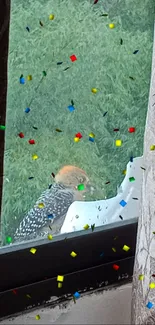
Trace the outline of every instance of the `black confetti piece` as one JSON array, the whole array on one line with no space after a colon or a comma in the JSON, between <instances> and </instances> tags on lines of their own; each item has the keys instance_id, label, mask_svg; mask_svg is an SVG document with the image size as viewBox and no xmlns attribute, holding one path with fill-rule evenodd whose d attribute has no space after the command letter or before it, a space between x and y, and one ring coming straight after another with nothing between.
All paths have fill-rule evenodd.
<instances>
[{"instance_id":1,"label":"black confetti piece","mask_svg":"<svg viewBox=\"0 0 155 325\"><path fill-rule=\"evenodd\" d=\"M110 181L107 181L105 184L108 185L106 184L110 184Z\"/></svg>"},{"instance_id":2,"label":"black confetti piece","mask_svg":"<svg viewBox=\"0 0 155 325\"><path fill-rule=\"evenodd\" d=\"M33 129L38 130L38 128L33 126Z\"/></svg>"},{"instance_id":3,"label":"black confetti piece","mask_svg":"<svg viewBox=\"0 0 155 325\"><path fill-rule=\"evenodd\" d=\"M50 184L49 187L50 190L51 188L53 185L54 184Z\"/></svg>"},{"instance_id":4,"label":"black confetti piece","mask_svg":"<svg viewBox=\"0 0 155 325\"><path fill-rule=\"evenodd\" d=\"M108 112L105 112L103 115L104 118Z\"/></svg>"},{"instance_id":5,"label":"black confetti piece","mask_svg":"<svg viewBox=\"0 0 155 325\"><path fill-rule=\"evenodd\" d=\"M68 67L63 70L64 71L65 71L69 69L71 67Z\"/></svg>"},{"instance_id":6,"label":"black confetti piece","mask_svg":"<svg viewBox=\"0 0 155 325\"><path fill-rule=\"evenodd\" d=\"M71 105L74 106L74 102L75 101L71 100Z\"/></svg>"},{"instance_id":7,"label":"black confetti piece","mask_svg":"<svg viewBox=\"0 0 155 325\"><path fill-rule=\"evenodd\" d=\"M54 179L55 177L55 175L52 171L52 175Z\"/></svg>"},{"instance_id":8,"label":"black confetti piece","mask_svg":"<svg viewBox=\"0 0 155 325\"><path fill-rule=\"evenodd\" d=\"M43 24L40 20L39 23L42 28L43 26Z\"/></svg>"},{"instance_id":9,"label":"black confetti piece","mask_svg":"<svg viewBox=\"0 0 155 325\"><path fill-rule=\"evenodd\" d=\"M122 221L123 219L123 218L120 214L119 217Z\"/></svg>"},{"instance_id":10,"label":"black confetti piece","mask_svg":"<svg viewBox=\"0 0 155 325\"><path fill-rule=\"evenodd\" d=\"M28 26L27 25L26 29L29 33L30 31L30 30Z\"/></svg>"},{"instance_id":11,"label":"black confetti piece","mask_svg":"<svg viewBox=\"0 0 155 325\"><path fill-rule=\"evenodd\" d=\"M134 200L138 200L138 198L133 197L132 199Z\"/></svg>"},{"instance_id":12,"label":"black confetti piece","mask_svg":"<svg viewBox=\"0 0 155 325\"><path fill-rule=\"evenodd\" d=\"M139 167L143 170L147 170L143 167Z\"/></svg>"},{"instance_id":13,"label":"black confetti piece","mask_svg":"<svg viewBox=\"0 0 155 325\"><path fill-rule=\"evenodd\" d=\"M136 79L131 76L128 77L132 80L134 80Z\"/></svg>"},{"instance_id":14,"label":"black confetti piece","mask_svg":"<svg viewBox=\"0 0 155 325\"><path fill-rule=\"evenodd\" d=\"M29 177L28 179L30 180L34 178L35 177Z\"/></svg>"},{"instance_id":15,"label":"black confetti piece","mask_svg":"<svg viewBox=\"0 0 155 325\"><path fill-rule=\"evenodd\" d=\"M60 65L64 62L57 62L57 65Z\"/></svg>"},{"instance_id":16,"label":"black confetti piece","mask_svg":"<svg viewBox=\"0 0 155 325\"><path fill-rule=\"evenodd\" d=\"M120 40L120 43L122 46L123 42L122 37Z\"/></svg>"},{"instance_id":17,"label":"black confetti piece","mask_svg":"<svg viewBox=\"0 0 155 325\"><path fill-rule=\"evenodd\" d=\"M116 132L119 131L119 128L115 128L116 129L112 130Z\"/></svg>"},{"instance_id":18,"label":"black confetti piece","mask_svg":"<svg viewBox=\"0 0 155 325\"><path fill-rule=\"evenodd\" d=\"M135 54L136 54L140 51L138 50L136 50L132 53Z\"/></svg>"},{"instance_id":19,"label":"black confetti piece","mask_svg":"<svg viewBox=\"0 0 155 325\"><path fill-rule=\"evenodd\" d=\"M95 225L94 223L92 226L91 224L92 233L94 231Z\"/></svg>"}]
</instances>

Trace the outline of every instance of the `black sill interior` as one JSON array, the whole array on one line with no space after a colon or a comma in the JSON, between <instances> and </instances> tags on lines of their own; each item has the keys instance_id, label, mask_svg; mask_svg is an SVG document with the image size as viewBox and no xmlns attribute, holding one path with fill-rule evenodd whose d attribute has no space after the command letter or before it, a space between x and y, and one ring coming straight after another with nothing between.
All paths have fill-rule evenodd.
<instances>
[{"instance_id":1,"label":"black sill interior","mask_svg":"<svg viewBox=\"0 0 155 325\"><path fill-rule=\"evenodd\" d=\"M0 318L21 312L27 309L33 308L42 305L51 304L52 297L55 297L67 300L70 297L77 291L82 293L109 285L113 285L125 280L129 281L132 277L136 243L137 225L137 219L132 219L131 223L127 222L119 223L116 227L111 227L98 231L79 236L68 235L68 239L57 240L54 242L32 245L26 243L24 248L19 246L15 251L12 246L1 249L0 254ZM58 288L57 275L64 275L64 279L62 288ZM38 249L35 254L30 253L30 247L34 247ZM121 250L125 244L130 247L128 252ZM75 251L77 255L74 259L70 255L71 251ZM116 271L113 267L114 263L120 268ZM116 248L116 252L113 252L112 248ZM27 294L32 297L27 299Z\"/></svg>"}]
</instances>

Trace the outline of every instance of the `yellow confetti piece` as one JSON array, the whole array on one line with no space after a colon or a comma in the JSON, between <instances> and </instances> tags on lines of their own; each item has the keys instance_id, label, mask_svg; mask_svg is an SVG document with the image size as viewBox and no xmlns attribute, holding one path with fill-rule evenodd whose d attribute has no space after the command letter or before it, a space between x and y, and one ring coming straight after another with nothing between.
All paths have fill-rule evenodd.
<instances>
[{"instance_id":1,"label":"yellow confetti piece","mask_svg":"<svg viewBox=\"0 0 155 325\"><path fill-rule=\"evenodd\" d=\"M92 93L97 93L99 91L95 88L92 88L91 92L92 90Z\"/></svg>"},{"instance_id":2,"label":"yellow confetti piece","mask_svg":"<svg viewBox=\"0 0 155 325\"><path fill-rule=\"evenodd\" d=\"M110 23L109 26L110 30L111 29L115 28L115 24L114 23Z\"/></svg>"},{"instance_id":3,"label":"yellow confetti piece","mask_svg":"<svg viewBox=\"0 0 155 325\"><path fill-rule=\"evenodd\" d=\"M33 160L37 160L38 158L38 157L35 153L32 157Z\"/></svg>"},{"instance_id":4,"label":"yellow confetti piece","mask_svg":"<svg viewBox=\"0 0 155 325\"><path fill-rule=\"evenodd\" d=\"M90 228L90 227L87 223L83 228L86 230Z\"/></svg>"},{"instance_id":5,"label":"yellow confetti piece","mask_svg":"<svg viewBox=\"0 0 155 325\"><path fill-rule=\"evenodd\" d=\"M122 144L122 140L116 140L115 143L117 147L121 146Z\"/></svg>"},{"instance_id":6,"label":"yellow confetti piece","mask_svg":"<svg viewBox=\"0 0 155 325\"><path fill-rule=\"evenodd\" d=\"M25 296L30 299L32 297L28 294Z\"/></svg>"},{"instance_id":7,"label":"yellow confetti piece","mask_svg":"<svg viewBox=\"0 0 155 325\"><path fill-rule=\"evenodd\" d=\"M116 248L112 247L113 252L116 252Z\"/></svg>"},{"instance_id":8,"label":"yellow confetti piece","mask_svg":"<svg viewBox=\"0 0 155 325\"><path fill-rule=\"evenodd\" d=\"M35 254L37 250L36 248L31 248L30 251L32 254Z\"/></svg>"},{"instance_id":9,"label":"yellow confetti piece","mask_svg":"<svg viewBox=\"0 0 155 325\"><path fill-rule=\"evenodd\" d=\"M73 250L70 255L73 257L76 257L77 255Z\"/></svg>"},{"instance_id":10,"label":"yellow confetti piece","mask_svg":"<svg viewBox=\"0 0 155 325\"><path fill-rule=\"evenodd\" d=\"M57 276L57 281L59 282L63 282L64 280L64 276L60 275Z\"/></svg>"},{"instance_id":11,"label":"yellow confetti piece","mask_svg":"<svg viewBox=\"0 0 155 325\"><path fill-rule=\"evenodd\" d=\"M37 315L35 316L36 320L40 320L40 315Z\"/></svg>"},{"instance_id":12,"label":"yellow confetti piece","mask_svg":"<svg viewBox=\"0 0 155 325\"><path fill-rule=\"evenodd\" d=\"M46 206L42 203L39 203L38 206L40 208L44 208Z\"/></svg>"},{"instance_id":13,"label":"yellow confetti piece","mask_svg":"<svg viewBox=\"0 0 155 325\"><path fill-rule=\"evenodd\" d=\"M155 145L151 145L150 148L150 150L155 150Z\"/></svg>"},{"instance_id":14,"label":"yellow confetti piece","mask_svg":"<svg viewBox=\"0 0 155 325\"><path fill-rule=\"evenodd\" d=\"M74 137L74 142L79 142L81 140L77 137Z\"/></svg>"},{"instance_id":15,"label":"yellow confetti piece","mask_svg":"<svg viewBox=\"0 0 155 325\"><path fill-rule=\"evenodd\" d=\"M54 16L55 18L54 14L50 14L49 16L49 20L54 20Z\"/></svg>"},{"instance_id":16,"label":"yellow confetti piece","mask_svg":"<svg viewBox=\"0 0 155 325\"><path fill-rule=\"evenodd\" d=\"M127 252L127 251L131 250L129 249L131 248L126 245L124 245L123 248L123 250Z\"/></svg>"},{"instance_id":17,"label":"yellow confetti piece","mask_svg":"<svg viewBox=\"0 0 155 325\"><path fill-rule=\"evenodd\" d=\"M144 275L139 275L139 280L143 280L144 279Z\"/></svg>"},{"instance_id":18,"label":"yellow confetti piece","mask_svg":"<svg viewBox=\"0 0 155 325\"><path fill-rule=\"evenodd\" d=\"M31 81L32 79L32 75L28 75L27 78L28 81Z\"/></svg>"},{"instance_id":19,"label":"yellow confetti piece","mask_svg":"<svg viewBox=\"0 0 155 325\"><path fill-rule=\"evenodd\" d=\"M151 282L153 283L150 283L149 287L152 289L155 288L155 283Z\"/></svg>"},{"instance_id":20,"label":"yellow confetti piece","mask_svg":"<svg viewBox=\"0 0 155 325\"><path fill-rule=\"evenodd\" d=\"M59 282L58 284L58 288L61 288L62 287L62 283Z\"/></svg>"},{"instance_id":21,"label":"yellow confetti piece","mask_svg":"<svg viewBox=\"0 0 155 325\"><path fill-rule=\"evenodd\" d=\"M127 171L125 170L124 169L122 173L125 175L126 175Z\"/></svg>"},{"instance_id":22,"label":"yellow confetti piece","mask_svg":"<svg viewBox=\"0 0 155 325\"><path fill-rule=\"evenodd\" d=\"M50 240L54 239L53 238L53 237L50 233L48 236L49 241Z\"/></svg>"},{"instance_id":23,"label":"yellow confetti piece","mask_svg":"<svg viewBox=\"0 0 155 325\"><path fill-rule=\"evenodd\" d=\"M90 133L89 136L89 137L94 138L95 138L95 134L94 133Z\"/></svg>"}]
</instances>

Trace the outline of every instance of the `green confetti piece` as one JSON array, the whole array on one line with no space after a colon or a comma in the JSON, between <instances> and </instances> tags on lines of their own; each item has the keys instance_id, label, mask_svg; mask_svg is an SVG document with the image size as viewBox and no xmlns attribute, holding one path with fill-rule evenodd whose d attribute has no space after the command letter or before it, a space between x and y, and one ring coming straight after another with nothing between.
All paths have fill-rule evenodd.
<instances>
[{"instance_id":1,"label":"green confetti piece","mask_svg":"<svg viewBox=\"0 0 155 325\"><path fill-rule=\"evenodd\" d=\"M0 130L5 130L6 128L6 126L0 125Z\"/></svg>"},{"instance_id":2,"label":"green confetti piece","mask_svg":"<svg viewBox=\"0 0 155 325\"><path fill-rule=\"evenodd\" d=\"M95 225L94 223L92 226L91 224L92 233L94 231Z\"/></svg>"},{"instance_id":3,"label":"green confetti piece","mask_svg":"<svg viewBox=\"0 0 155 325\"><path fill-rule=\"evenodd\" d=\"M12 238L9 236L6 237L6 242L9 243L13 242L12 241Z\"/></svg>"},{"instance_id":4,"label":"green confetti piece","mask_svg":"<svg viewBox=\"0 0 155 325\"><path fill-rule=\"evenodd\" d=\"M129 180L131 182L135 181L135 178L134 177L130 177Z\"/></svg>"},{"instance_id":5,"label":"green confetti piece","mask_svg":"<svg viewBox=\"0 0 155 325\"><path fill-rule=\"evenodd\" d=\"M84 190L84 184L79 184L77 187L79 191L82 190Z\"/></svg>"},{"instance_id":6,"label":"green confetti piece","mask_svg":"<svg viewBox=\"0 0 155 325\"><path fill-rule=\"evenodd\" d=\"M43 71L43 76L46 76L47 75L46 71Z\"/></svg>"}]
</instances>

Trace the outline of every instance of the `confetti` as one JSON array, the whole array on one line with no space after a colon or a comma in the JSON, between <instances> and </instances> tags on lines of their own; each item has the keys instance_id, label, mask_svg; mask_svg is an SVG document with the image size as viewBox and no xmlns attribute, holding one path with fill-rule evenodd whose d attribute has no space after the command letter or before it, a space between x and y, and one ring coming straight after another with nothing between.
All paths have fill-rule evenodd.
<instances>
[{"instance_id":1,"label":"confetti","mask_svg":"<svg viewBox=\"0 0 155 325\"><path fill-rule=\"evenodd\" d=\"M84 184L79 184L77 187L78 190L81 191L79 190L84 190Z\"/></svg>"},{"instance_id":2,"label":"confetti","mask_svg":"<svg viewBox=\"0 0 155 325\"><path fill-rule=\"evenodd\" d=\"M149 287L152 289L154 289L155 287L155 283L151 282L153 283L150 283Z\"/></svg>"},{"instance_id":3,"label":"confetti","mask_svg":"<svg viewBox=\"0 0 155 325\"><path fill-rule=\"evenodd\" d=\"M80 139L82 138L82 134L80 132L75 135L75 136Z\"/></svg>"},{"instance_id":4,"label":"confetti","mask_svg":"<svg viewBox=\"0 0 155 325\"><path fill-rule=\"evenodd\" d=\"M115 24L114 23L110 23L109 26L110 29L114 29L115 28Z\"/></svg>"},{"instance_id":5,"label":"confetti","mask_svg":"<svg viewBox=\"0 0 155 325\"><path fill-rule=\"evenodd\" d=\"M87 223L83 228L86 230L88 230L90 227Z\"/></svg>"},{"instance_id":6,"label":"confetti","mask_svg":"<svg viewBox=\"0 0 155 325\"><path fill-rule=\"evenodd\" d=\"M152 274L152 277L155 277L155 274Z\"/></svg>"},{"instance_id":7,"label":"confetti","mask_svg":"<svg viewBox=\"0 0 155 325\"><path fill-rule=\"evenodd\" d=\"M60 61L62 62L57 62L57 65L60 65L64 62Z\"/></svg>"},{"instance_id":8,"label":"confetti","mask_svg":"<svg viewBox=\"0 0 155 325\"><path fill-rule=\"evenodd\" d=\"M31 296L28 294L26 294L26 297L29 299L31 299Z\"/></svg>"},{"instance_id":9,"label":"confetti","mask_svg":"<svg viewBox=\"0 0 155 325\"><path fill-rule=\"evenodd\" d=\"M115 264L114 263L113 268L114 270L118 270L119 268L119 266Z\"/></svg>"},{"instance_id":10,"label":"confetti","mask_svg":"<svg viewBox=\"0 0 155 325\"><path fill-rule=\"evenodd\" d=\"M50 14L49 16L49 20L54 20L55 17L54 14Z\"/></svg>"},{"instance_id":11,"label":"confetti","mask_svg":"<svg viewBox=\"0 0 155 325\"><path fill-rule=\"evenodd\" d=\"M29 142L29 144L35 144L35 140L31 139L27 142Z\"/></svg>"},{"instance_id":12,"label":"confetti","mask_svg":"<svg viewBox=\"0 0 155 325\"><path fill-rule=\"evenodd\" d=\"M35 316L36 320L40 320L40 315L37 315Z\"/></svg>"},{"instance_id":13,"label":"confetti","mask_svg":"<svg viewBox=\"0 0 155 325\"><path fill-rule=\"evenodd\" d=\"M78 255L73 251L72 251L70 255L74 258L75 257Z\"/></svg>"},{"instance_id":14,"label":"confetti","mask_svg":"<svg viewBox=\"0 0 155 325\"><path fill-rule=\"evenodd\" d=\"M40 208L44 208L45 207L44 203L39 203L38 206Z\"/></svg>"},{"instance_id":15,"label":"confetti","mask_svg":"<svg viewBox=\"0 0 155 325\"><path fill-rule=\"evenodd\" d=\"M144 275L140 274L142 275L139 275L139 280L143 280L144 279Z\"/></svg>"},{"instance_id":16,"label":"confetti","mask_svg":"<svg viewBox=\"0 0 155 325\"><path fill-rule=\"evenodd\" d=\"M17 290L16 291L15 289L11 291L15 294L17 294Z\"/></svg>"},{"instance_id":17,"label":"confetti","mask_svg":"<svg viewBox=\"0 0 155 325\"><path fill-rule=\"evenodd\" d=\"M54 239L52 238L54 237L50 234L46 237L50 240Z\"/></svg>"},{"instance_id":18,"label":"confetti","mask_svg":"<svg viewBox=\"0 0 155 325\"><path fill-rule=\"evenodd\" d=\"M123 218L120 214L119 217L122 221L123 219Z\"/></svg>"},{"instance_id":19,"label":"confetti","mask_svg":"<svg viewBox=\"0 0 155 325\"><path fill-rule=\"evenodd\" d=\"M19 81L21 85L22 84L25 84L25 80L24 77L20 77Z\"/></svg>"},{"instance_id":20,"label":"confetti","mask_svg":"<svg viewBox=\"0 0 155 325\"><path fill-rule=\"evenodd\" d=\"M149 303L145 306L149 309L150 309L154 306L153 305L151 302L147 302Z\"/></svg>"},{"instance_id":21,"label":"confetti","mask_svg":"<svg viewBox=\"0 0 155 325\"><path fill-rule=\"evenodd\" d=\"M119 204L123 207L125 207L127 203L128 202L126 202L123 200L121 200Z\"/></svg>"},{"instance_id":22,"label":"confetti","mask_svg":"<svg viewBox=\"0 0 155 325\"><path fill-rule=\"evenodd\" d=\"M74 137L74 142L79 142L81 140L77 137Z\"/></svg>"},{"instance_id":23,"label":"confetti","mask_svg":"<svg viewBox=\"0 0 155 325\"><path fill-rule=\"evenodd\" d=\"M107 17L108 15L106 12L105 14L101 14L100 16Z\"/></svg>"},{"instance_id":24,"label":"confetti","mask_svg":"<svg viewBox=\"0 0 155 325\"><path fill-rule=\"evenodd\" d=\"M132 80L134 80L136 79L131 76L128 77Z\"/></svg>"},{"instance_id":25,"label":"confetti","mask_svg":"<svg viewBox=\"0 0 155 325\"><path fill-rule=\"evenodd\" d=\"M80 294L77 292L75 292L73 296L76 298L74 299L76 299L80 298Z\"/></svg>"},{"instance_id":26,"label":"confetti","mask_svg":"<svg viewBox=\"0 0 155 325\"><path fill-rule=\"evenodd\" d=\"M54 217L54 215L53 214L49 214L48 217L48 219L53 219Z\"/></svg>"},{"instance_id":27,"label":"confetti","mask_svg":"<svg viewBox=\"0 0 155 325\"><path fill-rule=\"evenodd\" d=\"M122 144L122 140L116 140L115 143L117 147L121 146Z\"/></svg>"},{"instance_id":28,"label":"confetti","mask_svg":"<svg viewBox=\"0 0 155 325\"><path fill-rule=\"evenodd\" d=\"M0 130L5 130L6 128L6 126L0 125Z\"/></svg>"},{"instance_id":29,"label":"confetti","mask_svg":"<svg viewBox=\"0 0 155 325\"><path fill-rule=\"evenodd\" d=\"M28 75L27 78L28 81L31 81L32 79L32 75Z\"/></svg>"},{"instance_id":30,"label":"confetti","mask_svg":"<svg viewBox=\"0 0 155 325\"><path fill-rule=\"evenodd\" d=\"M52 174L50 174L54 177L52 178L55 178L55 175L52 171Z\"/></svg>"},{"instance_id":31,"label":"confetti","mask_svg":"<svg viewBox=\"0 0 155 325\"><path fill-rule=\"evenodd\" d=\"M124 169L122 173L125 175L126 175L127 171L125 170Z\"/></svg>"},{"instance_id":32,"label":"confetti","mask_svg":"<svg viewBox=\"0 0 155 325\"><path fill-rule=\"evenodd\" d=\"M121 38L120 40L120 44L122 45L123 44L123 40Z\"/></svg>"},{"instance_id":33,"label":"confetti","mask_svg":"<svg viewBox=\"0 0 155 325\"><path fill-rule=\"evenodd\" d=\"M119 130L119 128L116 128L112 131L118 132Z\"/></svg>"},{"instance_id":34,"label":"confetti","mask_svg":"<svg viewBox=\"0 0 155 325\"><path fill-rule=\"evenodd\" d=\"M130 157L130 162L133 162L133 156Z\"/></svg>"},{"instance_id":35,"label":"confetti","mask_svg":"<svg viewBox=\"0 0 155 325\"><path fill-rule=\"evenodd\" d=\"M132 199L134 200L138 200L138 198L133 197Z\"/></svg>"},{"instance_id":36,"label":"confetti","mask_svg":"<svg viewBox=\"0 0 155 325\"><path fill-rule=\"evenodd\" d=\"M135 131L135 127L129 127L128 130L129 133L134 133Z\"/></svg>"},{"instance_id":37,"label":"confetti","mask_svg":"<svg viewBox=\"0 0 155 325\"><path fill-rule=\"evenodd\" d=\"M110 181L107 181L105 184L105 185L110 184Z\"/></svg>"},{"instance_id":38,"label":"confetti","mask_svg":"<svg viewBox=\"0 0 155 325\"><path fill-rule=\"evenodd\" d=\"M140 51L138 50L136 50L132 53L135 54L136 54Z\"/></svg>"},{"instance_id":39,"label":"confetti","mask_svg":"<svg viewBox=\"0 0 155 325\"><path fill-rule=\"evenodd\" d=\"M43 75L43 76L47 76L47 75L46 71L42 71Z\"/></svg>"},{"instance_id":40,"label":"confetti","mask_svg":"<svg viewBox=\"0 0 155 325\"><path fill-rule=\"evenodd\" d=\"M93 232L95 228L95 224L91 225L92 232Z\"/></svg>"},{"instance_id":41,"label":"confetti","mask_svg":"<svg viewBox=\"0 0 155 325\"><path fill-rule=\"evenodd\" d=\"M76 300L73 294L73 298L74 304L76 304Z\"/></svg>"},{"instance_id":42,"label":"confetti","mask_svg":"<svg viewBox=\"0 0 155 325\"><path fill-rule=\"evenodd\" d=\"M127 252L128 251L130 250L130 247L126 245L124 245L122 249Z\"/></svg>"},{"instance_id":43,"label":"confetti","mask_svg":"<svg viewBox=\"0 0 155 325\"><path fill-rule=\"evenodd\" d=\"M147 170L143 167L139 167L143 170Z\"/></svg>"},{"instance_id":44,"label":"confetti","mask_svg":"<svg viewBox=\"0 0 155 325\"><path fill-rule=\"evenodd\" d=\"M26 108L25 111L25 113L29 113L30 112L30 108Z\"/></svg>"},{"instance_id":45,"label":"confetti","mask_svg":"<svg viewBox=\"0 0 155 325\"><path fill-rule=\"evenodd\" d=\"M58 288L61 288L62 287L62 283L58 282Z\"/></svg>"},{"instance_id":46,"label":"confetti","mask_svg":"<svg viewBox=\"0 0 155 325\"><path fill-rule=\"evenodd\" d=\"M74 111L76 109L71 105L69 105L68 108L70 112Z\"/></svg>"},{"instance_id":47,"label":"confetti","mask_svg":"<svg viewBox=\"0 0 155 325\"><path fill-rule=\"evenodd\" d=\"M151 145L150 148L150 150L155 150L155 145Z\"/></svg>"},{"instance_id":48,"label":"confetti","mask_svg":"<svg viewBox=\"0 0 155 325\"><path fill-rule=\"evenodd\" d=\"M57 276L57 281L59 282L63 282L64 280L64 276L60 275Z\"/></svg>"},{"instance_id":49,"label":"confetti","mask_svg":"<svg viewBox=\"0 0 155 325\"><path fill-rule=\"evenodd\" d=\"M74 101L72 99L71 102L72 106L74 106Z\"/></svg>"},{"instance_id":50,"label":"confetti","mask_svg":"<svg viewBox=\"0 0 155 325\"><path fill-rule=\"evenodd\" d=\"M97 4L98 2L98 0L94 0L94 4Z\"/></svg>"},{"instance_id":51,"label":"confetti","mask_svg":"<svg viewBox=\"0 0 155 325\"><path fill-rule=\"evenodd\" d=\"M103 251L100 255L100 257L103 257L104 256L104 252Z\"/></svg>"},{"instance_id":52,"label":"confetti","mask_svg":"<svg viewBox=\"0 0 155 325\"><path fill-rule=\"evenodd\" d=\"M78 58L74 55L71 55L70 58L72 62L76 61L77 59Z\"/></svg>"},{"instance_id":53,"label":"confetti","mask_svg":"<svg viewBox=\"0 0 155 325\"><path fill-rule=\"evenodd\" d=\"M92 88L91 90L93 94L94 92L94 94L98 92L99 91L95 88Z\"/></svg>"},{"instance_id":54,"label":"confetti","mask_svg":"<svg viewBox=\"0 0 155 325\"><path fill-rule=\"evenodd\" d=\"M35 254L37 250L36 248L31 248L30 251L32 254Z\"/></svg>"},{"instance_id":55,"label":"confetti","mask_svg":"<svg viewBox=\"0 0 155 325\"><path fill-rule=\"evenodd\" d=\"M104 118L108 112L105 112L103 115Z\"/></svg>"},{"instance_id":56,"label":"confetti","mask_svg":"<svg viewBox=\"0 0 155 325\"><path fill-rule=\"evenodd\" d=\"M30 31L30 29L27 25L26 29L29 33Z\"/></svg>"},{"instance_id":57,"label":"confetti","mask_svg":"<svg viewBox=\"0 0 155 325\"><path fill-rule=\"evenodd\" d=\"M129 180L131 182L135 181L135 178L134 177L130 177Z\"/></svg>"},{"instance_id":58,"label":"confetti","mask_svg":"<svg viewBox=\"0 0 155 325\"><path fill-rule=\"evenodd\" d=\"M11 236L7 236L6 238L6 242L10 244L12 241L12 237Z\"/></svg>"},{"instance_id":59,"label":"confetti","mask_svg":"<svg viewBox=\"0 0 155 325\"><path fill-rule=\"evenodd\" d=\"M112 247L113 252L116 252L116 248Z\"/></svg>"},{"instance_id":60,"label":"confetti","mask_svg":"<svg viewBox=\"0 0 155 325\"><path fill-rule=\"evenodd\" d=\"M69 69L71 67L68 67L63 70L64 71L65 71Z\"/></svg>"},{"instance_id":61,"label":"confetti","mask_svg":"<svg viewBox=\"0 0 155 325\"><path fill-rule=\"evenodd\" d=\"M24 138L24 134L21 132L17 135L21 138Z\"/></svg>"},{"instance_id":62,"label":"confetti","mask_svg":"<svg viewBox=\"0 0 155 325\"><path fill-rule=\"evenodd\" d=\"M42 28L43 26L43 24L40 20L39 23Z\"/></svg>"},{"instance_id":63,"label":"confetti","mask_svg":"<svg viewBox=\"0 0 155 325\"><path fill-rule=\"evenodd\" d=\"M34 178L35 177L29 177L28 179L30 180Z\"/></svg>"},{"instance_id":64,"label":"confetti","mask_svg":"<svg viewBox=\"0 0 155 325\"><path fill-rule=\"evenodd\" d=\"M89 136L89 137L94 138L95 138L95 134L94 133L90 133Z\"/></svg>"},{"instance_id":65,"label":"confetti","mask_svg":"<svg viewBox=\"0 0 155 325\"><path fill-rule=\"evenodd\" d=\"M56 129L57 132L61 132L63 131L57 128Z\"/></svg>"},{"instance_id":66,"label":"confetti","mask_svg":"<svg viewBox=\"0 0 155 325\"><path fill-rule=\"evenodd\" d=\"M34 154L32 157L33 160L37 160L38 159L38 155Z\"/></svg>"}]
</instances>

